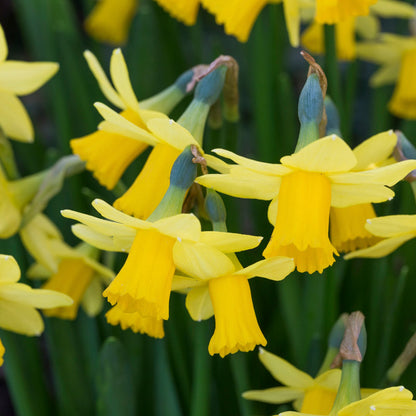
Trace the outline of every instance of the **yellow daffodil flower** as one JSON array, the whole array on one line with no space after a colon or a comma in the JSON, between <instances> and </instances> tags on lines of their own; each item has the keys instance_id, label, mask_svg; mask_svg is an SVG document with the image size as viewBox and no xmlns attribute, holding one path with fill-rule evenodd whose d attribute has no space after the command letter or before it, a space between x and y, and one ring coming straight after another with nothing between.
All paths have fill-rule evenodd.
<instances>
[{"instance_id":1,"label":"yellow daffodil flower","mask_svg":"<svg viewBox=\"0 0 416 416\"><path fill-rule=\"evenodd\" d=\"M355 16L368 15L370 6L376 3L378 0L347 0L349 1L341 0L316 0L316 13L315 18L318 23L325 24L332 24L337 23L348 18L348 17Z\"/></svg>"},{"instance_id":2,"label":"yellow daffodil flower","mask_svg":"<svg viewBox=\"0 0 416 416\"><path fill-rule=\"evenodd\" d=\"M354 60L356 57L356 34L368 41L373 40L378 36L380 28L378 17L391 17L409 19L415 17L415 7L407 3L395 0L380 0L370 7L370 12L368 15L355 17L350 16L343 19L336 23L336 41L337 57L341 60ZM324 25L315 21L303 32L301 39L301 43L310 53L321 55L325 53L324 38Z\"/></svg>"},{"instance_id":3,"label":"yellow daffodil flower","mask_svg":"<svg viewBox=\"0 0 416 416\"><path fill-rule=\"evenodd\" d=\"M399 117L407 119L416 119L416 85L414 68L416 64L416 38L392 34L383 33L379 37L379 42L364 42L357 45L357 56L361 59L380 65L380 69L370 78L370 85L374 87L395 83L397 81L393 95L388 105L390 112Z\"/></svg>"},{"instance_id":4,"label":"yellow daffodil flower","mask_svg":"<svg viewBox=\"0 0 416 416\"><path fill-rule=\"evenodd\" d=\"M0 128L4 131L5 135L13 139L26 142L32 142L34 139L34 133L32 123L26 110L21 102L17 97L33 93L49 80L57 71L59 67L58 63L49 62L33 62L33 63L10 60L6 61L8 53L8 48L3 29L0 25Z\"/></svg>"},{"instance_id":5,"label":"yellow daffodil flower","mask_svg":"<svg viewBox=\"0 0 416 416\"><path fill-rule=\"evenodd\" d=\"M341 208L332 207L330 213L330 241L339 252L348 252L374 245L379 239L373 235L365 228L366 220L377 216L372 205L368 203ZM391 130L371 137L352 150L357 159L357 163L351 171L357 172L371 169L395 162L389 159L392 154L397 142L397 137Z\"/></svg>"},{"instance_id":6,"label":"yellow daffodil flower","mask_svg":"<svg viewBox=\"0 0 416 416\"><path fill-rule=\"evenodd\" d=\"M294 402L294 407L298 410L305 413L315 413L321 415L325 415L329 414L335 399L340 381L341 375L341 370L337 369L329 370L314 378L298 369L285 360L261 348L259 350L259 359L276 380L285 385L264 390L254 390L243 393L244 399L255 400L275 404Z\"/></svg>"},{"instance_id":7,"label":"yellow daffodil flower","mask_svg":"<svg viewBox=\"0 0 416 416\"><path fill-rule=\"evenodd\" d=\"M393 197L395 192L385 186L392 186L416 167L416 161L406 161L383 167L362 172L350 172L357 163L356 157L347 144L335 134L315 141L292 155L281 158L281 164L271 164L251 160L222 149L215 149L216 153L237 163L231 166L228 174L205 175L197 178L196 182L219 191L236 197L272 200L269 209L269 220L275 227L270 241L263 254L267 258L278 256L285 256L294 258L297 269L301 272L321 272L335 261L333 255L338 253L329 240L328 233L330 207L344 207L371 202L382 202Z\"/></svg>"},{"instance_id":8,"label":"yellow daffodil flower","mask_svg":"<svg viewBox=\"0 0 416 416\"><path fill-rule=\"evenodd\" d=\"M344 257L347 259L358 257L377 258L385 256L391 253L407 241L416 237L416 215L392 215L367 220L365 227L369 232L380 240L382 240L372 246L349 253Z\"/></svg>"},{"instance_id":9,"label":"yellow daffodil flower","mask_svg":"<svg viewBox=\"0 0 416 416\"><path fill-rule=\"evenodd\" d=\"M20 334L31 335L39 335L43 332L44 326L41 316L35 308L48 309L63 306L67 306L72 304L72 299L64 294L52 290L38 289L33 289L26 284L18 283L20 276L20 270L18 264L12 256L0 255L0 327Z\"/></svg>"},{"instance_id":10,"label":"yellow daffodil flower","mask_svg":"<svg viewBox=\"0 0 416 416\"><path fill-rule=\"evenodd\" d=\"M0 366L2 366L4 362L4 358L2 357L4 357L5 349L0 339Z\"/></svg>"},{"instance_id":11,"label":"yellow daffodil flower","mask_svg":"<svg viewBox=\"0 0 416 416\"><path fill-rule=\"evenodd\" d=\"M149 141L135 140L117 131L103 129L103 126L98 126L100 130L84 137L71 140L70 144L73 152L86 162L87 169L91 170L98 181L109 189L113 189L130 163L147 148ZM164 117L162 113L145 110L146 105L140 105L132 88L127 67L124 58L120 49L115 49L112 55L110 65L110 72L114 87L110 83L98 61L91 52L87 51L84 54L89 66L106 98L114 105L122 110L121 115L134 124L146 130L145 120L151 116ZM150 140L150 144L154 145L155 141Z\"/></svg>"},{"instance_id":12,"label":"yellow daffodil flower","mask_svg":"<svg viewBox=\"0 0 416 416\"><path fill-rule=\"evenodd\" d=\"M280 257L260 261L244 269L233 252L241 250L238 240L235 245L230 242L226 245L222 244L226 250L227 255L219 250L218 243L222 237L228 239L226 233L220 232L204 232L199 243L187 242L175 246L173 253L176 267L190 277L176 275L173 280L173 290L191 288L186 298L186 306L191 317L198 321L210 318L215 314L215 330L208 347L210 355L218 354L222 357L240 351L251 351L257 345L265 345L266 341L259 327L253 306L248 279L257 276L277 281L284 279L288 274L294 270L294 263L292 259ZM259 244L262 239L257 239L255 246Z\"/></svg>"},{"instance_id":13,"label":"yellow daffodil flower","mask_svg":"<svg viewBox=\"0 0 416 416\"><path fill-rule=\"evenodd\" d=\"M416 401L412 400L413 394L402 386L398 387L391 387L377 392L361 400L350 403L334 414L334 416L383 416L392 415L411 416L416 414ZM319 413L289 412L280 413L279 416L299 416L303 415L308 416L319 416Z\"/></svg>"},{"instance_id":14,"label":"yellow daffodil flower","mask_svg":"<svg viewBox=\"0 0 416 416\"><path fill-rule=\"evenodd\" d=\"M83 243L75 248L68 246L65 242L58 239L51 239L48 243L51 250L50 256L53 257L54 266L57 270L52 272L39 263L32 266L27 273L29 277L35 279L48 279L42 288L54 290L65 294L73 299L73 303L69 306L55 308L45 311L45 315L57 317L63 319L75 319L80 305L89 316L95 316L103 309L103 300L102 295L103 287L109 284L114 277L113 271L97 262L99 251L95 248L87 244ZM32 231L31 237L38 235ZM42 231L49 231L46 227ZM47 239L47 236L42 237Z\"/></svg>"},{"instance_id":15,"label":"yellow daffodil flower","mask_svg":"<svg viewBox=\"0 0 416 416\"><path fill-rule=\"evenodd\" d=\"M22 212L26 205L32 200L38 189L44 176L44 172L36 174L20 179L12 181L8 181L0 165L0 238L9 238L17 232L20 226L22 219Z\"/></svg>"},{"instance_id":16,"label":"yellow daffodil flower","mask_svg":"<svg viewBox=\"0 0 416 416\"><path fill-rule=\"evenodd\" d=\"M187 25L194 25L196 21L200 2L200 0L178 0L174 1L168 0L154 0L163 8L173 17L183 23Z\"/></svg>"}]
</instances>

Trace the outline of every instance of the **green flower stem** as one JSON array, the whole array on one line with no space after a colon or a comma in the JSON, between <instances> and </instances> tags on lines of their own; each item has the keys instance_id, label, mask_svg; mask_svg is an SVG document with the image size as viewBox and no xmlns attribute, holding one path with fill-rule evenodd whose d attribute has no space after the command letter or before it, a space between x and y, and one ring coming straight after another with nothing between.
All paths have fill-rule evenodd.
<instances>
[{"instance_id":1,"label":"green flower stem","mask_svg":"<svg viewBox=\"0 0 416 416\"><path fill-rule=\"evenodd\" d=\"M358 76L358 61L353 61L348 64L346 79L345 96L344 121L343 128L344 138L347 138L346 141L349 142L351 137L353 122L353 116L355 107Z\"/></svg>"},{"instance_id":2,"label":"green flower stem","mask_svg":"<svg viewBox=\"0 0 416 416\"><path fill-rule=\"evenodd\" d=\"M204 129L205 129L205 125L209 112L210 106L206 103L202 101L197 100L193 100L186 110L178 120L178 124L179 124L188 130L193 136L198 143L202 146Z\"/></svg>"},{"instance_id":3,"label":"green flower stem","mask_svg":"<svg viewBox=\"0 0 416 416\"><path fill-rule=\"evenodd\" d=\"M253 414L252 407L252 402L246 400L241 396L243 392L249 390L251 386L247 360L247 354L243 353L237 353L230 356L229 361L234 381L236 391L235 393L238 398L239 412L240 416L249 416Z\"/></svg>"},{"instance_id":4,"label":"green flower stem","mask_svg":"<svg viewBox=\"0 0 416 416\"><path fill-rule=\"evenodd\" d=\"M317 376L318 376L331 369L331 365L333 362L339 351L339 349L334 347L330 347L327 351L321 366L317 374Z\"/></svg>"}]
</instances>

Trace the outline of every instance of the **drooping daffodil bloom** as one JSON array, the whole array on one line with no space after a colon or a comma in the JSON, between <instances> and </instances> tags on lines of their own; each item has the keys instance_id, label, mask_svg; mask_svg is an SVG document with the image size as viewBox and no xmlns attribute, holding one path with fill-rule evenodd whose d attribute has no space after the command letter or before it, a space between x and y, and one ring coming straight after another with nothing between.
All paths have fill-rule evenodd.
<instances>
[{"instance_id":1,"label":"drooping daffodil bloom","mask_svg":"<svg viewBox=\"0 0 416 416\"><path fill-rule=\"evenodd\" d=\"M172 290L179 290L190 289L186 297L186 306L191 317L196 321L205 320L215 314L215 331L208 346L208 350L211 355L218 354L222 357L240 351L250 351L257 345L265 345L266 341L258 325L252 301L248 279L257 276L277 281L284 279L294 268L293 259L284 257L262 260L243 269L234 252L239 251L241 242L236 240L235 244L226 240L221 243L220 236L226 234L222 232L206 232L204 236L205 243L185 242L174 247L174 254L177 268L187 276L174 275ZM256 245L260 243L259 239Z\"/></svg>"},{"instance_id":2,"label":"drooping daffodil bloom","mask_svg":"<svg viewBox=\"0 0 416 416\"><path fill-rule=\"evenodd\" d=\"M349 253L344 257L347 259L358 257L373 258L383 257L391 253L406 242L416 237L416 215L390 215L392 216L387 216L370 219L368 219L365 226L366 230L376 237L379 241L375 244L369 247Z\"/></svg>"},{"instance_id":3,"label":"drooping daffodil bloom","mask_svg":"<svg viewBox=\"0 0 416 416\"><path fill-rule=\"evenodd\" d=\"M379 239L371 234L365 227L367 219L373 219L376 215L373 206L369 203L340 208L332 207L330 213L330 241L339 252L348 252L367 247L376 243ZM376 135L366 140L352 150L358 162L351 171L358 172L372 169L394 163L396 162L391 156L396 145L397 141L397 136L391 131L387 131Z\"/></svg>"},{"instance_id":4,"label":"drooping daffodil bloom","mask_svg":"<svg viewBox=\"0 0 416 416\"><path fill-rule=\"evenodd\" d=\"M34 132L32 123L28 114L25 108L18 97L33 93L49 80L57 71L59 67L58 63L48 62L26 62L10 60L6 60L8 53L8 47L3 29L0 25L0 127L6 136L19 141L30 142L34 141Z\"/></svg>"},{"instance_id":5,"label":"drooping daffodil bloom","mask_svg":"<svg viewBox=\"0 0 416 416\"><path fill-rule=\"evenodd\" d=\"M16 261L12 256L6 255L0 255L0 327L7 330L21 334L32 336L39 335L44 331L44 324L40 314L35 308L46 309L71 305L73 299L63 294L52 290L38 289L33 289L29 286L18 282L20 278L20 270ZM0 349L0 357L4 351L4 348L1 344Z\"/></svg>"},{"instance_id":6,"label":"drooping daffodil bloom","mask_svg":"<svg viewBox=\"0 0 416 416\"><path fill-rule=\"evenodd\" d=\"M278 356L260 348L259 351L259 358L262 363L275 379L284 385L263 390L253 390L242 393L245 399L277 404L292 402L295 408L299 411L306 413L313 413L321 415L325 415L329 414L335 399L340 381L341 375L341 370L337 369L333 369L325 372L315 378L306 373L301 371L291 364Z\"/></svg>"},{"instance_id":7,"label":"drooping daffodil bloom","mask_svg":"<svg viewBox=\"0 0 416 416\"><path fill-rule=\"evenodd\" d=\"M380 67L369 80L372 87L378 87L396 83L393 95L388 105L390 112L399 117L407 119L416 119L416 81L414 68L416 64L416 37L385 33L381 33L377 41L369 42L364 42L357 45L357 56L361 59L380 65Z\"/></svg>"},{"instance_id":8,"label":"drooping daffodil bloom","mask_svg":"<svg viewBox=\"0 0 416 416\"><path fill-rule=\"evenodd\" d=\"M402 386L392 387L381 390L363 399L351 403L334 413L337 416L385 416L389 415L412 416L416 414L416 401L412 400L413 394ZM280 413L279 416L319 416L319 413L290 412L286 412Z\"/></svg>"},{"instance_id":9,"label":"drooping daffodil bloom","mask_svg":"<svg viewBox=\"0 0 416 416\"><path fill-rule=\"evenodd\" d=\"M357 158L347 144L335 134L313 142L292 155L281 158L281 164L264 163L248 159L222 149L215 149L216 154L233 160L237 165L231 165L228 174L214 174L198 177L195 181L205 186L236 197L272 200L268 214L269 220L275 227L269 243L263 253L264 257L285 256L294 258L298 271L312 273L316 271L321 272L335 261L334 256L337 252L331 243L328 236L330 206L341 208L364 203L385 201L394 197L394 192L386 186L392 186L416 167L416 161L410 160L371 170L356 172L350 172L357 165Z\"/></svg>"}]
</instances>

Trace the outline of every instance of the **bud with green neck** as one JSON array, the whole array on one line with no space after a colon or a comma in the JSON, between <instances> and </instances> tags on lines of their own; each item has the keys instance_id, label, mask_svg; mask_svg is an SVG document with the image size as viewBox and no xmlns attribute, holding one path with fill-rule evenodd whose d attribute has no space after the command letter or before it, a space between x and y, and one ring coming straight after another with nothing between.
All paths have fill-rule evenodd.
<instances>
[{"instance_id":1,"label":"bud with green neck","mask_svg":"<svg viewBox=\"0 0 416 416\"><path fill-rule=\"evenodd\" d=\"M360 376L359 374L361 362L365 354L366 349L367 339L364 323L364 315L360 312L355 312L348 316L344 337L340 346L339 357L342 361L342 375L336 398L332 409L329 416L336 416L339 410L351 403L361 399L360 388Z\"/></svg>"},{"instance_id":2,"label":"bud with green neck","mask_svg":"<svg viewBox=\"0 0 416 416\"><path fill-rule=\"evenodd\" d=\"M147 220L153 222L165 217L176 215L181 213L186 194L188 190L193 183L197 172L197 166L193 161L194 157L190 145L183 150L174 163L171 170L169 187L160 203Z\"/></svg>"},{"instance_id":3,"label":"bud with green neck","mask_svg":"<svg viewBox=\"0 0 416 416\"><path fill-rule=\"evenodd\" d=\"M335 104L329 96L326 96L324 100L326 114L327 116L326 135L328 136L334 134L338 136L338 137L342 137L340 129L340 120L339 113Z\"/></svg>"},{"instance_id":4,"label":"bud with green neck","mask_svg":"<svg viewBox=\"0 0 416 416\"><path fill-rule=\"evenodd\" d=\"M169 114L173 109L185 96L188 93L187 86L192 79L194 75L194 70L192 69L187 71L180 75L172 85L163 90L157 94L144 100L140 101L140 108L148 110L158 111L167 114Z\"/></svg>"},{"instance_id":5,"label":"bud with green neck","mask_svg":"<svg viewBox=\"0 0 416 416\"><path fill-rule=\"evenodd\" d=\"M205 199L205 210L212 224L214 231L227 232L226 219L226 209L223 201L221 197L217 192L213 190L208 188Z\"/></svg>"},{"instance_id":6,"label":"bud with green neck","mask_svg":"<svg viewBox=\"0 0 416 416\"><path fill-rule=\"evenodd\" d=\"M209 112L210 108L217 100L223 88L227 68L224 66L220 66L200 80L196 88L195 89L194 98L188 107L177 122L191 133L197 142L202 146L204 128Z\"/></svg>"},{"instance_id":7,"label":"bud with green neck","mask_svg":"<svg viewBox=\"0 0 416 416\"><path fill-rule=\"evenodd\" d=\"M323 115L324 108L324 104L322 92L318 75L313 72L307 79L300 95L298 107L298 115L300 123L300 130L297 144L295 152L300 150L320 137L319 130Z\"/></svg>"}]
</instances>

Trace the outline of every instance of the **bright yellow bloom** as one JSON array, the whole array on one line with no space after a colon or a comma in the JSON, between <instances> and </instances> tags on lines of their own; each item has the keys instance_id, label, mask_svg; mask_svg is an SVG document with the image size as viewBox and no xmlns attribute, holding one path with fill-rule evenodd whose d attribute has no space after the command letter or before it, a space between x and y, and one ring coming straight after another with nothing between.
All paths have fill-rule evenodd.
<instances>
[{"instance_id":1,"label":"bright yellow bloom","mask_svg":"<svg viewBox=\"0 0 416 416\"><path fill-rule=\"evenodd\" d=\"M350 172L357 163L356 156L344 141L333 135L315 141L290 156L283 157L280 164L264 163L248 159L222 149L216 149L215 152L234 161L237 165L231 165L229 174L206 175L195 179L198 183L236 197L272 200L269 209L269 220L275 227L270 241L264 252L266 258L280 255L294 257L297 269L301 272L320 272L334 262L333 254L337 254L328 237L329 215L330 207L345 207L370 202L382 202L394 196L394 192L385 186L392 186L416 167L416 161L405 161L388 166L362 172Z\"/></svg>"},{"instance_id":2,"label":"bright yellow bloom","mask_svg":"<svg viewBox=\"0 0 416 416\"><path fill-rule=\"evenodd\" d=\"M101 265L97 260L99 254L98 250L86 244L81 244L74 249L66 244L63 240L54 238L48 241L48 236L41 233L49 228L37 229L39 224L35 224L26 239L41 236L39 243L46 239L50 251L48 261L45 265L45 257L42 252L30 252L38 255L42 262L34 265L28 270L28 276L35 279L48 279L43 288L55 290L59 292L64 293L73 299L73 303L69 306L55 308L45 311L45 315L68 319L75 319L79 308L80 304L89 316L95 316L102 310L103 304L102 292L103 286L109 284L114 277L114 273L109 269ZM43 220L40 225L44 225Z\"/></svg>"},{"instance_id":3,"label":"bright yellow bloom","mask_svg":"<svg viewBox=\"0 0 416 416\"><path fill-rule=\"evenodd\" d=\"M368 203L356 205L344 208L331 208L330 217L330 238L332 243L337 250L341 252L348 252L374 245L379 240L365 229L366 220L377 216L372 205ZM357 159L357 164L351 171L364 171L388 164L390 162L389 158L392 154L397 142L397 136L391 131L375 135L358 145L353 151Z\"/></svg>"},{"instance_id":4,"label":"bright yellow bloom","mask_svg":"<svg viewBox=\"0 0 416 416\"><path fill-rule=\"evenodd\" d=\"M325 24L332 24L337 23L346 19L353 16L369 15L369 7L377 2L377 0L316 0L316 13L315 18L318 23Z\"/></svg>"},{"instance_id":5,"label":"bright yellow bloom","mask_svg":"<svg viewBox=\"0 0 416 416\"><path fill-rule=\"evenodd\" d=\"M200 0L177 0L173 1L169 0L155 0L159 5L167 11L170 15L183 23L187 25L191 25L195 24L199 7Z\"/></svg>"},{"instance_id":6,"label":"bright yellow bloom","mask_svg":"<svg viewBox=\"0 0 416 416\"><path fill-rule=\"evenodd\" d=\"M138 333L146 334L154 338L164 338L163 319L157 319L150 317L143 317L140 313L136 312L128 313L123 311L118 304L105 314L108 322L113 325L120 325L123 330L130 329L135 333L140 332Z\"/></svg>"},{"instance_id":7,"label":"bright yellow bloom","mask_svg":"<svg viewBox=\"0 0 416 416\"><path fill-rule=\"evenodd\" d=\"M138 5L138 0L100 0L85 21L85 28L89 35L100 42L104 42L116 45L124 44L128 37L130 26Z\"/></svg>"},{"instance_id":8,"label":"bright yellow bloom","mask_svg":"<svg viewBox=\"0 0 416 416\"><path fill-rule=\"evenodd\" d=\"M68 296L51 290L39 289L33 289L26 284L18 283L20 276L20 270L18 264L12 256L0 255L0 327L18 333L28 335L39 335L43 332L44 326L41 316L35 308L47 309L52 308L71 305L72 301Z\"/></svg>"},{"instance_id":9,"label":"bright yellow bloom","mask_svg":"<svg viewBox=\"0 0 416 416\"><path fill-rule=\"evenodd\" d=\"M59 67L58 63L46 62L36 62L32 63L10 60L6 61L8 53L8 47L2 27L0 25L0 127L8 137L21 141L28 142L32 142L34 138L34 133L32 124L28 114L22 103L17 97L33 93L49 80L57 71Z\"/></svg>"},{"instance_id":10,"label":"bright yellow bloom","mask_svg":"<svg viewBox=\"0 0 416 416\"><path fill-rule=\"evenodd\" d=\"M9 238L17 232L20 226L22 219L22 213L24 208L32 199L38 190L40 184L44 177L44 173L39 173L20 179L12 181L8 181L0 165L0 238Z\"/></svg>"},{"instance_id":11,"label":"bright yellow bloom","mask_svg":"<svg viewBox=\"0 0 416 416\"><path fill-rule=\"evenodd\" d=\"M367 220L367 223L365 227L371 234L377 237L380 241L370 247L355 251L346 255L345 258L348 259L357 257L376 258L385 256L391 253L407 241L416 237L416 215L391 215Z\"/></svg>"},{"instance_id":12,"label":"bright yellow bloom","mask_svg":"<svg viewBox=\"0 0 416 416\"><path fill-rule=\"evenodd\" d=\"M361 400L353 402L339 410L336 414L338 416L388 416L392 415L403 416L412 416L416 415L416 401L412 400L413 396L411 392L402 386L398 387L391 387L377 392ZM306 413L290 412L286 412L280 413L279 416L319 416L321 413Z\"/></svg>"},{"instance_id":13,"label":"bright yellow bloom","mask_svg":"<svg viewBox=\"0 0 416 416\"><path fill-rule=\"evenodd\" d=\"M2 366L4 362L4 358L3 358L5 351L5 349L0 339L0 366Z\"/></svg>"},{"instance_id":14,"label":"bright yellow bloom","mask_svg":"<svg viewBox=\"0 0 416 416\"><path fill-rule=\"evenodd\" d=\"M100 125L98 131L84 137L71 140L71 148L81 159L87 162L86 167L91 170L98 181L110 190L115 186L130 163L146 149L149 144L156 144L149 134L146 141L133 139L121 131L115 131ZM150 116L164 117L164 114L147 110L140 106L132 88L127 67L124 58L120 49L115 49L112 55L110 65L111 77L114 87L110 83L98 61L91 52L87 51L84 54L89 66L106 98L114 105L122 110L121 115L129 121L146 130L145 120Z\"/></svg>"},{"instance_id":15,"label":"bright yellow bloom","mask_svg":"<svg viewBox=\"0 0 416 416\"><path fill-rule=\"evenodd\" d=\"M176 267L190 277L174 276L173 289L178 290L191 288L186 298L186 306L192 318L198 321L209 318L215 314L215 331L209 344L208 350L211 355L218 354L222 357L240 351L250 351L257 345L265 345L266 341L258 325L252 301L248 279L257 276L277 281L284 279L294 268L293 259L282 257L260 261L244 269L233 252L241 250L241 242L226 241L231 238L226 233L214 232L204 232L201 237L201 243L185 243L176 246L173 253ZM260 238L254 241L253 247L259 244ZM218 242L222 240L222 247L218 247ZM220 251L226 251L227 255Z\"/></svg>"},{"instance_id":16,"label":"bright yellow bloom","mask_svg":"<svg viewBox=\"0 0 416 416\"><path fill-rule=\"evenodd\" d=\"M415 73L413 69L416 62L416 38L390 34L380 34L380 42L365 42L357 45L357 56L364 60L376 63L382 67L370 78L370 86L377 87L384 85L391 84L397 81L393 95L388 106L390 111L396 116L407 119L416 119L416 82Z\"/></svg>"},{"instance_id":17,"label":"bright yellow bloom","mask_svg":"<svg viewBox=\"0 0 416 416\"><path fill-rule=\"evenodd\" d=\"M255 400L270 403L277 404L289 402L294 402L294 407L301 412L323 415L329 414L335 399L340 381L341 375L341 370L337 369L330 370L313 379L309 374L301 371L285 360L261 348L259 349L259 359L276 380L283 384L284 386L270 388L265 390L254 390L243 393L244 399Z\"/></svg>"}]
</instances>

